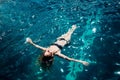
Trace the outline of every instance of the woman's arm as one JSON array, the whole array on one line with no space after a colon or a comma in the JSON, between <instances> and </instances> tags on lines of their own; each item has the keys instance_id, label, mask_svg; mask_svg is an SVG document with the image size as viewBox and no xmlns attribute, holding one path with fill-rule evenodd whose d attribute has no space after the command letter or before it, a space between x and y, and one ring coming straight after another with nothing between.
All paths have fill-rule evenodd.
<instances>
[{"instance_id":1,"label":"woman's arm","mask_svg":"<svg viewBox=\"0 0 120 80\"><path fill-rule=\"evenodd\" d=\"M47 49L45 48L40 46L34 43L33 42L30 38L26 38L26 42L30 43L31 44L37 48L38 48L45 51Z\"/></svg>"},{"instance_id":2,"label":"woman's arm","mask_svg":"<svg viewBox=\"0 0 120 80\"><path fill-rule=\"evenodd\" d=\"M84 64L82 65L88 66L90 64L88 62L84 61L71 58L67 57L66 55L62 54L59 52L60 53L56 53L56 55L67 60L72 61L78 62Z\"/></svg>"}]
</instances>

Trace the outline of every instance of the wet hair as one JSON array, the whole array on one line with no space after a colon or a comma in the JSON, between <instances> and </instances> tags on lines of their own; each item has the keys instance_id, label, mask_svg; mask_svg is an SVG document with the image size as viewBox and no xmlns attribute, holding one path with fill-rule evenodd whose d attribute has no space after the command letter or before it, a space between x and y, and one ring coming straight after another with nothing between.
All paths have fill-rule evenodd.
<instances>
[{"instance_id":1,"label":"wet hair","mask_svg":"<svg viewBox=\"0 0 120 80\"><path fill-rule=\"evenodd\" d=\"M54 59L54 57L50 56L44 56L44 54L40 55L39 54L38 61L39 63L41 68L44 70L49 70L51 67L53 63Z\"/></svg>"}]
</instances>

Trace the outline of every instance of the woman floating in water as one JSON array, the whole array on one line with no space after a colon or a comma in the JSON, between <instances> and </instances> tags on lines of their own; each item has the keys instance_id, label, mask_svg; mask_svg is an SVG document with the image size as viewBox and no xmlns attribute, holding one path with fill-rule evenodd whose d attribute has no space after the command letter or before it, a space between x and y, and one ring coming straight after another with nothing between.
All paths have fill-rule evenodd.
<instances>
[{"instance_id":1,"label":"woman floating in water","mask_svg":"<svg viewBox=\"0 0 120 80\"><path fill-rule=\"evenodd\" d=\"M87 66L90 64L88 62L80 60L75 59L68 57L61 53L61 49L67 44L68 44L71 38L72 33L73 33L76 28L76 25L73 25L71 29L69 29L67 33L62 35L63 36L58 37L56 42L55 42L47 48L45 48L35 44L35 42L34 44L30 38L26 38L26 42L30 43L31 44L37 48L38 48L44 51L44 52L40 58L39 59L40 63L45 66L48 67L52 64L54 56L56 55L67 60L72 61L78 62L83 64L83 65Z\"/></svg>"}]
</instances>

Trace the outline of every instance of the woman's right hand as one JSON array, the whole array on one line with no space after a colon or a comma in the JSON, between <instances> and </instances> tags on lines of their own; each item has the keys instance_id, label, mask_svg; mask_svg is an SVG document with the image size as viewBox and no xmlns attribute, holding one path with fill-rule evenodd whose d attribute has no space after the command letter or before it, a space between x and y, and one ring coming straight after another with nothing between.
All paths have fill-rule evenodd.
<instances>
[{"instance_id":1,"label":"woman's right hand","mask_svg":"<svg viewBox=\"0 0 120 80\"><path fill-rule=\"evenodd\" d=\"M27 39L26 37L26 42L31 43L33 43L31 39L28 37Z\"/></svg>"},{"instance_id":2,"label":"woman's right hand","mask_svg":"<svg viewBox=\"0 0 120 80\"><path fill-rule=\"evenodd\" d=\"M89 64L89 62L83 61L82 62L83 65L88 66Z\"/></svg>"}]
</instances>

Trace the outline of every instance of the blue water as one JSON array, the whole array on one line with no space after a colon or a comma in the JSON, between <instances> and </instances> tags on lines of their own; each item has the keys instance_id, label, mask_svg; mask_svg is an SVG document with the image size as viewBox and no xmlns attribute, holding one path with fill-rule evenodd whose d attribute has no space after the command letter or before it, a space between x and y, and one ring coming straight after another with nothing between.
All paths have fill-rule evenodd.
<instances>
[{"instance_id":1,"label":"blue water","mask_svg":"<svg viewBox=\"0 0 120 80\"><path fill-rule=\"evenodd\" d=\"M120 80L120 0L0 0L0 80ZM64 47L62 53L70 57L83 60L90 62L90 66L86 67L81 64L74 62L70 62L66 60L60 58L56 56L54 63L49 71L43 71L38 64L37 61L38 56L43 52L30 45L25 43L26 37L30 37L37 44L42 46L47 47L56 40L56 38L66 32L74 24L78 25L76 31L73 33L70 45Z\"/></svg>"}]
</instances>

